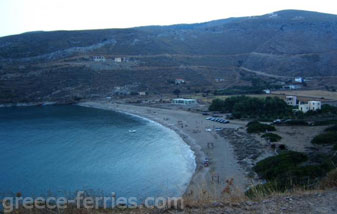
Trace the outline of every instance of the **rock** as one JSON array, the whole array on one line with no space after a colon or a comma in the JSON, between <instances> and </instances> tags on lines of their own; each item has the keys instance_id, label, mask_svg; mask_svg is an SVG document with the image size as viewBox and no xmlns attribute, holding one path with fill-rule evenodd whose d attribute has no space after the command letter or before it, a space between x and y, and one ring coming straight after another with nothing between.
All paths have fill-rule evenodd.
<instances>
[{"instance_id":1,"label":"rock","mask_svg":"<svg viewBox=\"0 0 337 214\"><path fill-rule=\"evenodd\" d=\"M224 207L224 204L220 202L213 202L212 205L212 207Z\"/></svg>"}]
</instances>

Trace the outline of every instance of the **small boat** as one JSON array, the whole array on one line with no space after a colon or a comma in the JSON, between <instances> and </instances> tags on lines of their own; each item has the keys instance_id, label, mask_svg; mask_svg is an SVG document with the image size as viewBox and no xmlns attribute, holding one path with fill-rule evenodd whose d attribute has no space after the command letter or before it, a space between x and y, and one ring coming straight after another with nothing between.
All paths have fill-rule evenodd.
<instances>
[{"instance_id":1,"label":"small boat","mask_svg":"<svg viewBox=\"0 0 337 214\"><path fill-rule=\"evenodd\" d=\"M135 133L137 131L135 130L129 130L129 133Z\"/></svg>"}]
</instances>

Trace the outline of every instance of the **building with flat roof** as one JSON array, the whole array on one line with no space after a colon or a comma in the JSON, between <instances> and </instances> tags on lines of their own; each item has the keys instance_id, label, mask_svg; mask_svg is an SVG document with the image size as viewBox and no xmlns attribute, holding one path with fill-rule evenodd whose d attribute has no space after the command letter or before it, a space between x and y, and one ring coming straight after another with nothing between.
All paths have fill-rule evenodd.
<instances>
[{"instance_id":1,"label":"building with flat roof","mask_svg":"<svg viewBox=\"0 0 337 214\"><path fill-rule=\"evenodd\" d=\"M288 105L295 106L297 105L297 97L295 96L286 96L286 100L285 100Z\"/></svg>"},{"instance_id":2,"label":"building with flat roof","mask_svg":"<svg viewBox=\"0 0 337 214\"><path fill-rule=\"evenodd\" d=\"M307 103L300 103L299 106L299 110L304 113L308 112L309 110L309 104Z\"/></svg>"},{"instance_id":3,"label":"building with flat roof","mask_svg":"<svg viewBox=\"0 0 337 214\"><path fill-rule=\"evenodd\" d=\"M105 62L106 60L107 59L103 56L94 56L93 59L95 62Z\"/></svg>"},{"instance_id":4,"label":"building with flat roof","mask_svg":"<svg viewBox=\"0 0 337 214\"><path fill-rule=\"evenodd\" d=\"M176 85L183 84L185 83L185 80L180 78L178 79L176 79L175 82Z\"/></svg>"},{"instance_id":5,"label":"building with flat roof","mask_svg":"<svg viewBox=\"0 0 337 214\"><path fill-rule=\"evenodd\" d=\"M311 111L316 111L321 109L321 104L322 106L321 101L310 101L308 102L309 108Z\"/></svg>"},{"instance_id":6,"label":"building with flat roof","mask_svg":"<svg viewBox=\"0 0 337 214\"><path fill-rule=\"evenodd\" d=\"M179 98L175 98L177 99L173 99L172 102L174 104L190 105L192 105L197 104L197 100L195 99L189 99Z\"/></svg>"},{"instance_id":7,"label":"building with flat roof","mask_svg":"<svg viewBox=\"0 0 337 214\"><path fill-rule=\"evenodd\" d=\"M321 101L309 101L306 103L300 103L299 106L299 110L303 112L304 113L308 112L309 111L316 111L321 109Z\"/></svg>"}]
</instances>

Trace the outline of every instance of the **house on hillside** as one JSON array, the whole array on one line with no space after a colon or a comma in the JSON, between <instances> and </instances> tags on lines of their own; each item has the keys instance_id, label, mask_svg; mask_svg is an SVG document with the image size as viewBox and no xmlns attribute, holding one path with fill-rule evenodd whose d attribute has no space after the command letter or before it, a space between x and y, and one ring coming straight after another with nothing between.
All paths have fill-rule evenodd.
<instances>
[{"instance_id":1,"label":"house on hillside","mask_svg":"<svg viewBox=\"0 0 337 214\"><path fill-rule=\"evenodd\" d=\"M304 113L308 112L309 111L316 111L321 109L321 101L310 101L307 103L300 103L299 106L299 110Z\"/></svg>"},{"instance_id":2,"label":"house on hillside","mask_svg":"<svg viewBox=\"0 0 337 214\"><path fill-rule=\"evenodd\" d=\"M308 112L309 110L309 104L307 103L299 103L299 110L304 113Z\"/></svg>"},{"instance_id":3,"label":"house on hillside","mask_svg":"<svg viewBox=\"0 0 337 214\"><path fill-rule=\"evenodd\" d=\"M226 80L223 78L217 78L216 77L215 82L224 82Z\"/></svg>"},{"instance_id":4,"label":"house on hillside","mask_svg":"<svg viewBox=\"0 0 337 214\"><path fill-rule=\"evenodd\" d=\"M125 62L129 62L129 58L123 57L115 57L114 60L114 62L119 63Z\"/></svg>"},{"instance_id":5,"label":"house on hillside","mask_svg":"<svg viewBox=\"0 0 337 214\"><path fill-rule=\"evenodd\" d=\"M176 85L183 84L185 83L185 80L183 79L178 78L180 79L176 79L175 82Z\"/></svg>"},{"instance_id":6,"label":"house on hillside","mask_svg":"<svg viewBox=\"0 0 337 214\"><path fill-rule=\"evenodd\" d=\"M288 105L292 106L296 106L297 104L297 97L295 96L286 96L286 100L285 100Z\"/></svg>"},{"instance_id":7,"label":"house on hillside","mask_svg":"<svg viewBox=\"0 0 337 214\"><path fill-rule=\"evenodd\" d=\"M93 56L93 61L98 62L105 62L106 60L107 59L103 56Z\"/></svg>"},{"instance_id":8,"label":"house on hillside","mask_svg":"<svg viewBox=\"0 0 337 214\"><path fill-rule=\"evenodd\" d=\"M294 81L298 83L303 83L304 81L305 80L301 77L295 77L295 80Z\"/></svg>"},{"instance_id":9,"label":"house on hillside","mask_svg":"<svg viewBox=\"0 0 337 214\"><path fill-rule=\"evenodd\" d=\"M271 90L270 89L266 89L262 91L266 94L270 94L271 92Z\"/></svg>"},{"instance_id":10,"label":"house on hillside","mask_svg":"<svg viewBox=\"0 0 337 214\"><path fill-rule=\"evenodd\" d=\"M120 57L116 57L115 59L114 57L114 62L121 63L122 62L122 58Z\"/></svg>"},{"instance_id":11,"label":"house on hillside","mask_svg":"<svg viewBox=\"0 0 337 214\"><path fill-rule=\"evenodd\" d=\"M308 102L309 108L309 110L314 111L320 110L322 105L321 102L322 101L310 101Z\"/></svg>"},{"instance_id":12,"label":"house on hillside","mask_svg":"<svg viewBox=\"0 0 337 214\"><path fill-rule=\"evenodd\" d=\"M299 85L290 84L290 85L283 86L283 89L294 90L299 89L303 86Z\"/></svg>"}]
</instances>

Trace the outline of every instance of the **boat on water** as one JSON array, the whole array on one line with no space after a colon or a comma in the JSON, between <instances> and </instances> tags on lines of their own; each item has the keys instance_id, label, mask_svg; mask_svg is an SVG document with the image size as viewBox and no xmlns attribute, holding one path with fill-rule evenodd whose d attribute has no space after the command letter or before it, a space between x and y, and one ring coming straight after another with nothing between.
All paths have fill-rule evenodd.
<instances>
[{"instance_id":1,"label":"boat on water","mask_svg":"<svg viewBox=\"0 0 337 214\"><path fill-rule=\"evenodd\" d=\"M129 133L135 133L137 131L135 130L129 130Z\"/></svg>"}]
</instances>

